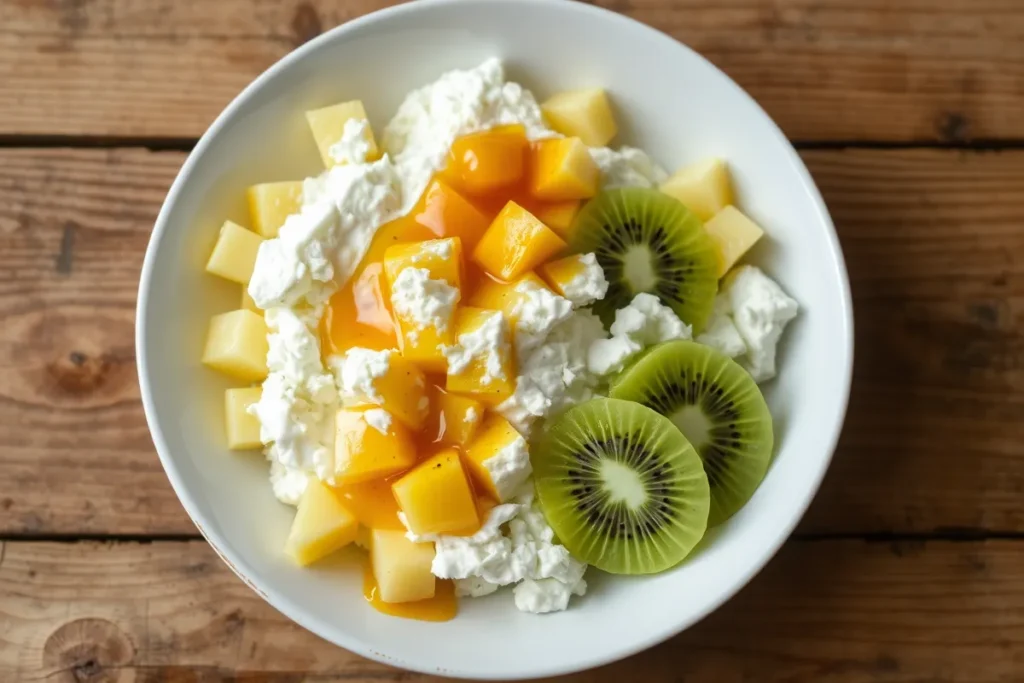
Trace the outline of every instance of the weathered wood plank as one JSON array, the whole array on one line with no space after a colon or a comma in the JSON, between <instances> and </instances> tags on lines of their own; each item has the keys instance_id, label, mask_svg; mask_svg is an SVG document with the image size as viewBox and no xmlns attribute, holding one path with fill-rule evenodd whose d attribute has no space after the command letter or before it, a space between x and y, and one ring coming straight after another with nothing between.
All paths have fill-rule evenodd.
<instances>
[{"instance_id":1,"label":"weathered wood plank","mask_svg":"<svg viewBox=\"0 0 1024 683\"><path fill-rule=\"evenodd\" d=\"M593 0L664 31L702 52L751 92L791 136L800 139L921 140L960 141L969 138L1024 137L1024 122L1018 113L1024 108L1024 6L1015 0L766 0ZM390 4L393 0L222 0L204 3L145 0L40 1L10 0L0 5L0 134L39 134L196 137L254 76L299 44L329 27Z\"/></svg>"},{"instance_id":2,"label":"weathered wood plank","mask_svg":"<svg viewBox=\"0 0 1024 683\"><path fill-rule=\"evenodd\" d=\"M0 153L0 341L0 529L25 533L136 533L195 532L161 470L141 410L134 352L134 310L141 262L156 213L184 155L133 150L52 150L10 150Z\"/></svg>"},{"instance_id":3,"label":"weathered wood plank","mask_svg":"<svg viewBox=\"0 0 1024 683\"><path fill-rule=\"evenodd\" d=\"M1013 542L882 544L843 542L790 543L755 581L718 612L679 637L624 662L557 680L579 683L616 683L642 670L644 682L716 683L813 681L817 683L918 682L1007 683L1018 680L1024 663L1024 589L1019 578L1024 569L1024 545ZM351 681L438 681L442 679L396 671L329 645L286 620L254 594L223 565L204 542L102 545L7 542L0 568L0 679L15 681L49 680L58 683L86 681Z\"/></svg>"},{"instance_id":4,"label":"weathered wood plank","mask_svg":"<svg viewBox=\"0 0 1024 683\"><path fill-rule=\"evenodd\" d=\"M857 351L856 382L847 429L826 485L801 529L811 533L926 532L952 527L1024 531L1024 512L1019 503L1024 480L1024 228L1024 152L970 154L948 151L849 151L804 154L833 212L846 251L856 299ZM193 533L155 458L139 404L134 362L132 320L138 271L148 235L164 192L184 156L178 153L57 149L0 151L0 319L0 487L0 533Z\"/></svg>"}]
</instances>

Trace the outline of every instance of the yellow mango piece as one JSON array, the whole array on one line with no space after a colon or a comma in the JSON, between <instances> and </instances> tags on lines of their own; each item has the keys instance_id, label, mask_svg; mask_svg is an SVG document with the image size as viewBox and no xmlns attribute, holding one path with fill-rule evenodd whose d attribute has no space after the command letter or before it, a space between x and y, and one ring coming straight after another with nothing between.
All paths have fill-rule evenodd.
<instances>
[{"instance_id":1,"label":"yellow mango piece","mask_svg":"<svg viewBox=\"0 0 1024 683\"><path fill-rule=\"evenodd\" d=\"M342 409L337 411L335 419L335 439L334 482L340 486L359 483L392 475L412 467L417 459L415 446L407 429L386 411L380 408L362 409Z\"/></svg>"},{"instance_id":2,"label":"yellow mango piece","mask_svg":"<svg viewBox=\"0 0 1024 683\"><path fill-rule=\"evenodd\" d=\"M430 543L414 543L406 538L404 531L382 530L371 530L370 551L371 568L377 585L377 593L381 601L387 603L400 603L420 601L434 597L436 588L436 579L430 569L435 555L434 545Z\"/></svg>"},{"instance_id":3,"label":"yellow mango piece","mask_svg":"<svg viewBox=\"0 0 1024 683\"><path fill-rule=\"evenodd\" d=\"M301 208L303 185L303 181L285 181L279 182L258 184L248 188L247 193L251 222L255 232L267 239L275 237L288 216L299 212Z\"/></svg>"},{"instance_id":4,"label":"yellow mango piece","mask_svg":"<svg viewBox=\"0 0 1024 683\"><path fill-rule=\"evenodd\" d=\"M473 260L492 276L505 281L514 280L565 249L567 245L561 238L525 209L513 201L509 201L490 225L473 252Z\"/></svg>"},{"instance_id":5,"label":"yellow mango piece","mask_svg":"<svg viewBox=\"0 0 1024 683\"><path fill-rule=\"evenodd\" d=\"M430 396L430 413L427 419L425 435L433 441L448 445L465 446L473 436L484 415L484 406L479 402L467 397L448 393L434 387Z\"/></svg>"},{"instance_id":6,"label":"yellow mango piece","mask_svg":"<svg viewBox=\"0 0 1024 683\"><path fill-rule=\"evenodd\" d=\"M496 413L488 413L474 438L464 452L464 461L479 489L500 502L504 502L512 497L531 472L527 442L505 418Z\"/></svg>"},{"instance_id":7,"label":"yellow mango piece","mask_svg":"<svg viewBox=\"0 0 1024 683\"><path fill-rule=\"evenodd\" d=\"M704 225L705 230L716 245L719 258L718 278L724 276L735 264L764 234L763 230L753 221L735 207L730 205L723 209Z\"/></svg>"},{"instance_id":8,"label":"yellow mango piece","mask_svg":"<svg viewBox=\"0 0 1024 683\"><path fill-rule=\"evenodd\" d=\"M519 123L461 136L452 144L447 171L463 190L471 194L486 194L517 184L524 173L525 157L529 144L524 127Z\"/></svg>"},{"instance_id":9,"label":"yellow mango piece","mask_svg":"<svg viewBox=\"0 0 1024 683\"><path fill-rule=\"evenodd\" d=\"M449 360L446 389L449 393L466 394L487 405L497 405L513 394L516 381L508 321L500 311L489 310L470 307L460 307L455 315L455 336L459 347Z\"/></svg>"},{"instance_id":10,"label":"yellow mango piece","mask_svg":"<svg viewBox=\"0 0 1024 683\"><path fill-rule=\"evenodd\" d=\"M263 315L263 311L257 307L254 301L247 291L247 286L243 285L241 293L240 309L254 312L262 316Z\"/></svg>"},{"instance_id":11,"label":"yellow mango piece","mask_svg":"<svg viewBox=\"0 0 1024 683\"><path fill-rule=\"evenodd\" d=\"M617 125L607 95L602 88L576 90L557 93L541 104L541 110L545 119L552 129L568 137L578 137L589 147L604 147L617 135Z\"/></svg>"},{"instance_id":12,"label":"yellow mango piece","mask_svg":"<svg viewBox=\"0 0 1024 683\"><path fill-rule=\"evenodd\" d=\"M351 120L368 120L363 103L359 99L304 112L325 167L329 169L344 162L332 153L332 148L342 139L346 124ZM367 126L365 130L365 141L368 148L366 160L375 160L380 156L372 130Z\"/></svg>"},{"instance_id":13,"label":"yellow mango piece","mask_svg":"<svg viewBox=\"0 0 1024 683\"><path fill-rule=\"evenodd\" d=\"M259 401L262 391L261 387L251 387L247 388L234 388L225 390L225 422L229 450L247 450L261 447L259 419L247 412L248 407Z\"/></svg>"},{"instance_id":14,"label":"yellow mango piece","mask_svg":"<svg viewBox=\"0 0 1024 683\"><path fill-rule=\"evenodd\" d=\"M267 327L263 317L251 311L241 309L213 316L210 321L205 348L202 357L202 363L225 374L246 381L260 381L268 375L267 360L268 345L267 340Z\"/></svg>"},{"instance_id":15,"label":"yellow mango piece","mask_svg":"<svg viewBox=\"0 0 1024 683\"><path fill-rule=\"evenodd\" d=\"M680 201L702 221L707 221L728 205L733 203L733 191L730 174L724 161L717 158L709 158L684 167L678 170L661 185L660 190L664 193L674 197Z\"/></svg>"},{"instance_id":16,"label":"yellow mango piece","mask_svg":"<svg viewBox=\"0 0 1024 683\"><path fill-rule=\"evenodd\" d=\"M309 482L301 499L285 545L285 551L299 566L306 566L336 551L354 541L358 533L359 525L354 515L346 508L333 490L319 480L312 478Z\"/></svg>"},{"instance_id":17,"label":"yellow mango piece","mask_svg":"<svg viewBox=\"0 0 1024 683\"><path fill-rule=\"evenodd\" d=\"M420 463L413 469L394 482L392 490L410 530L417 534L473 533L479 526L479 522L476 505L469 482L457 452L453 449L447 449Z\"/></svg>"},{"instance_id":18,"label":"yellow mango piece","mask_svg":"<svg viewBox=\"0 0 1024 683\"><path fill-rule=\"evenodd\" d=\"M219 236L206 266L207 272L246 286L251 278L260 244L264 241L261 237L231 221L225 221L220 230Z\"/></svg>"},{"instance_id":19,"label":"yellow mango piece","mask_svg":"<svg viewBox=\"0 0 1024 683\"><path fill-rule=\"evenodd\" d=\"M352 398L345 398L346 407L365 407L379 404L412 431L419 431L423 425L429 410L426 379L418 366L393 349L370 353L375 360L382 356L387 359L387 370L372 380L372 395L363 394ZM364 357L364 353L352 349L349 354L360 354L354 358Z\"/></svg>"},{"instance_id":20,"label":"yellow mango piece","mask_svg":"<svg viewBox=\"0 0 1024 683\"><path fill-rule=\"evenodd\" d=\"M597 192L600 179L600 171L593 159L587 146L578 138L558 138L539 141L534 144L531 155L530 174L530 193L534 198L547 201L581 200L594 196Z\"/></svg>"},{"instance_id":21,"label":"yellow mango piece","mask_svg":"<svg viewBox=\"0 0 1024 683\"><path fill-rule=\"evenodd\" d=\"M563 239L569 239L576 215L579 211L581 204L580 200L569 200L561 202L541 203L534 206L533 214Z\"/></svg>"},{"instance_id":22,"label":"yellow mango piece","mask_svg":"<svg viewBox=\"0 0 1024 683\"><path fill-rule=\"evenodd\" d=\"M361 525L368 529L405 530L398 516L399 509L391 490L391 484L387 480L379 479L370 481L338 487L335 489L345 505L356 517Z\"/></svg>"},{"instance_id":23,"label":"yellow mango piece","mask_svg":"<svg viewBox=\"0 0 1024 683\"><path fill-rule=\"evenodd\" d=\"M390 287L403 269L410 267L421 268L428 270L431 279L444 280L457 289L462 289L462 258L463 254L461 238L456 237L393 245L384 252L384 267Z\"/></svg>"},{"instance_id":24,"label":"yellow mango piece","mask_svg":"<svg viewBox=\"0 0 1024 683\"><path fill-rule=\"evenodd\" d=\"M474 292L467 304L472 307L502 311L511 328L514 329L518 320L517 308L525 297L524 293L518 290L523 283L551 291L550 287L535 273L530 272L511 282L500 282L486 277Z\"/></svg>"}]
</instances>

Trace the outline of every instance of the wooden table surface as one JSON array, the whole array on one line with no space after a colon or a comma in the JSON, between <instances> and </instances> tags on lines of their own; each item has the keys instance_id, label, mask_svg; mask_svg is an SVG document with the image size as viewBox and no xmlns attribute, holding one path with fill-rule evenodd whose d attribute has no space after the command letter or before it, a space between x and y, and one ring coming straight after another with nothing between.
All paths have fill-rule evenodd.
<instances>
[{"instance_id":1,"label":"wooden table surface","mask_svg":"<svg viewBox=\"0 0 1024 683\"><path fill-rule=\"evenodd\" d=\"M724 608L684 634L630 660L567 678L578 683L867 682L1024 681L1024 2L1020 0L600 0L600 4L660 28L704 53L754 95L800 148L832 211L846 255L855 299L857 362L849 419L826 484L795 535L765 571ZM237 91L280 56L327 28L387 4L386 0L0 0L0 681L102 682L429 681L431 677L400 672L337 649L288 622L237 580L201 539L173 495L152 447L140 405L133 344L135 294L142 256L163 195L197 137Z\"/></svg>"}]
</instances>

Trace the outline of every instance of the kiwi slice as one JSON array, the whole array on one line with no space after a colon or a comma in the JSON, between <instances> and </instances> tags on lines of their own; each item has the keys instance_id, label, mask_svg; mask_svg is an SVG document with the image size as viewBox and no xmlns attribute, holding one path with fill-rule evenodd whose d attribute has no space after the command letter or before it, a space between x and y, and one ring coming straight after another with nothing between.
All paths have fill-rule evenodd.
<instances>
[{"instance_id":1,"label":"kiwi slice","mask_svg":"<svg viewBox=\"0 0 1024 683\"><path fill-rule=\"evenodd\" d=\"M699 453L711 487L710 527L728 519L746 503L763 480L773 452L773 428L771 415L761 392L749 373L731 359L713 348L689 341L673 341L654 347L618 377L611 386L610 395L619 399L635 401L669 417Z\"/></svg>"},{"instance_id":2,"label":"kiwi slice","mask_svg":"<svg viewBox=\"0 0 1024 683\"><path fill-rule=\"evenodd\" d=\"M637 403L601 398L575 406L554 419L536 446L533 462L537 493L546 517L559 539L575 557L602 570L619 574L648 574L666 570L683 560L703 536L706 529L710 500L708 481L695 450L667 418Z\"/></svg>"},{"instance_id":3,"label":"kiwi slice","mask_svg":"<svg viewBox=\"0 0 1024 683\"><path fill-rule=\"evenodd\" d=\"M600 193L584 206L577 217L570 241L573 250L581 253L594 252L610 285L605 298L595 304L594 309L607 325L611 323L615 310L628 305L636 294L646 291L655 294L684 321L700 332L710 315L717 288L717 256L714 245L703 229L702 222L679 201L655 189L633 187L608 190Z\"/></svg>"}]
</instances>

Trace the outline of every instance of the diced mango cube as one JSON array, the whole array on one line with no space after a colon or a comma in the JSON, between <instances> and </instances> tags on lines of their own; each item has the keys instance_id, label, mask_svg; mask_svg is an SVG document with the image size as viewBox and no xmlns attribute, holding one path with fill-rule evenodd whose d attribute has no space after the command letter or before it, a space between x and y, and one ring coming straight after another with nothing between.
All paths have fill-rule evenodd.
<instances>
[{"instance_id":1,"label":"diced mango cube","mask_svg":"<svg viewBox=\"0 0 1024 683\"><path fill-rule=\"evenodd\" d=\"M479 488L500 502L504 502L513 496L532 471L527 443L515 428L503 417L496 413L489 413L477 434L465 451L465 462Z\"/></svg>"},{"instance_id":2,"label":"diced mango cube","mask_svg":"<svg viewBox=\"0 0 1024 683\"><path fill-rule=\"evenodd\" d=\"M403 531L385 530L378 530L371 531L370 550L370 561L380 600L387 603L413 602L434 597L436 585L436 580L431 568L435 553L434 545L430 543L415 543L407 539Z\"/></svg>"},{"instance_id":3,"label":"diced mango cube","mask_svg":"<svg viewBox=\"0 0 1024 683\"><path fill-rule=\"evenodd\" d=\"M532 196L540 200L553 201L578 200L590 198L597 193L600 177L600 171L593 159L587 146L578 138L559 138L543 140L535 143L531 151L530 178L530 189Z\"/></svg>"},{"instance_id":4,"label":"diced mango cube","mask_svg":"<svg viewBox=\"0 0 1024 683\"><path fill-rule=\"evenodd\" d=\"M220 230L219 236L206 266L207 272L246 286L251 277L259 248L263 241L261 237L231 221L225 221Z\"/></svg>"},{"instance_id":5,"label":"diced mango cube","mask_svg":"<svg viewBox=\"0 0 1024 683\"><path fill-rule=\"evenodd\" d=\"M462 306L457 312L455 318L455 334L457 346L449 356L446 390L450 393L467 394L488 405L496 405L513 394L516 382L508 322L502 312Z\"/></svg>"},{"instance_id":6,"label":"diced mango cube","mask_svg":"<svg viewBox=\"0 0 1024 683\"><path fill-rule=\"evenodd\" d=\"M247 286L243 285L241 295L240 309L252 311L262 316L263 315L263 311L257 307L254 301L248 292Z\"/></svg>"},{"instance_id":7,"label":"diced mango cube","mask_svg":"<svg viewBox=\"0 0 1024 683\"><path fill-rule=\"evenodd\" d=\"M704 225L705 230L716 245L719 258L718 278L724 276L735 264L764 234L762 229L742 212L730 205L723 209Z\"/></svg>"},{"instance_id":8,"label":"diced mango cube","mask_svg":"<svg viewBox=\"0 0 1024 683\"><path fill-rule=\"evenodd\" d=\"M660 186L661 191L679 200L702 221L707 221L728 205L733 203L733 192L730 174L724 161L717 158L709 158L684 167L678 170Z\"/></svg>"},{"instance_id":9,"label":"diced mango cube","mask_svg":"<svg viewBox=\"0 0 1024 683\"><path fill-rule=\"evenodd\" d=\"M428 186L420 200L409 216L415 223L429 230L438 237L459 237L466 252L472 251L489 226L488 218L476 207L446 183L439 179L435 179Z\"/></svg>"},{"instance_id":10,"label":"diced mango cube","mask_svg":"<svg viewBox=\"0 0 1024 683\"><path fill-rule=\"evenodd\" d=\"M391 485L393 492L410 530L417 534L473 533L479 525L476 505L469 482L458 454L454 449L448 449L422 462Z\"/></svg>"},{"instance_id":11,"label":"diced mango cube","mask_svg":"<svg viewBox=\"0 0 1024 683\"><path fill-rule=\"evenodd\" d=\"M310 480L301 499L285 545L285 552L300 566L308 565L334 552L355 540L359 526L355 517L343 504L331 488L314 478Z\"/></svg>"},{"instance_id":12,"label":"diced mango cube","mask_svg":"<svg viewBox=\"0 0 1024 683\"><path fill-rule=\"evenodd\" d=\"M566 243L556 234L520 205L509 201L491 224L473 252L473 260L494 277L507 281L516 279L566 248Z\"/></svg>"},{"instance_id":13,"label":"diced mango cube","mask_svg":"<svg viewBox=\"0 0 1024 683\"><path fill-rule=\"evenodd\" d=\"M344 162L331 149L342 139L347 123L351 120L368 120L362 101L355 100L304 112L325 166L329 169ZM371 129L367 125L364 132L367 149L367 160L373 160L379 157L379 152Z\"/></svg>"},{"instance_id":14,"label":"diced mango cube","mask_svg":"<svg viewBox=\"0 0 1024 683\"><path fill-rule=\"evenodd\" d=\"M426 423L426 436L435 441L448 445L465 446L473 436L484 415L484 407L476 400L463 396L448 393L434 387L430 396L430 413Z\"/></svg>"},{"instance_id":15,"label":"diced mango cube","mask_svg":"<svg viewBox=\"0 0 1024 683\"><path fill-rule=\"evenodd\" d=\"M380 408L363 409L342 409L337 411L335 421L335 444L334 479L337 485L342 486L385 477L400 472L413 466L417 458L415 447L408 430L386 411Z\"/></svg>"},{"instance_id":16,"label":"diced mango cube","mask_svg":"<svg viewBox=\"0 0 1024 683\"><path fill-rule=\"evenodd\" d=\"M268 347L267 336L268 330L263 317L251 311L241 309L213 316L210 321L202 363L218 371L245 381L260 381L268 375L267 358Z\"/></svg>"},{"instance_id":17,"label":"diced mango cube","mask_svg":"<svg viewBox=\"0 0 1024 683\"><path fill-rule=\"evenodd\" d=\"M588 147L605 147L617 134L617 125L607 95L603 89L594 88L557 93L541 104L541 111L548 124L556 131L566 136L580 138Z\"/></svg>"},{"instance_id":18,"label":"diced mango cube","mask_svg":"<svg viewBox=\"0 0 1024 683\"><path fill-rule=\"evenodd\" d=\"M390 349L370 353L364 349L354 349L349 351L345 362L342 366L342 379L346 378L352 363L371 363L386 359L387 369L372 379L372 391L368 390L364 393L358 389L353 389L344 399L346 407L365 407L379 404L412 431L419 431L423 425L429 410L426 379L418 366L395 351Z\"/></svg>"},{"instance_id":19,"label":"diced mango cube","mask_svg":"<svg viewBox=\"0 0 1024 683\"><path fill-rule=\"evenodd\" d=\"M300 211L301 207L303 187L303 181L286 181L260 184L249 187L247 192L251 221L255 232L267 239L274 238L287 217Z\"/></svg>"},{"instance_id":20,"label":"diced mango cube","mask_svg":"<svg viewBox=\"0 0 1024 683\"><path fill-rule=\"evenodd\" d=\"M540 203L535 206L533 212L537 218L564 239L568 239L576 216L579 211L581 203L579 200L567 200L567 201L548 203Z\"/></svg>"},{"instance_id":21,"label":"diced mango cube","mask_svg":"<svg viewBox=\"0 0 1024 683\"><path fill-rule=\"evenodd\" d=\"M405 528L398 516L399 509L391 490L391 484L387 480L379 479L360 483L343 486L336 489L345 506L354 514L362 526L371 529L399 530L404 532Z\"/></svg>"},{"instance_id":22,"label":"diced mango cube","mask_svg":"<svg viewBox=\"0 0 1024 683\"><path fill-rule=\"evenodd\" d=\"M229 450L246 450L261 447L259 419L247 412L248 407L259 401L262 391L260 387L234 388L225 390L225 421Z\"/></svg>"},{"instance_id":23,"label":"diced mango cube","mask_svg":"<svg viewBox=\"0 0 1024 683\"><path fill-rule=\"evenodd\" d=\"M520 123L462 136L452 144L448 172L452 178L457 178L459 186L470 194L485 194L515 185L523 177L526 152L529 145L524 128Z\"/></svg>"},{"instance_id":24,"label":"diced mango cube","mask_svg":"<svg viewBox=\"0 0 1024 683\"><path fill-rule=\"evenodd\" d=\"M472 307L503 311L510 328L514 329L518 320L518 308L527 295L519 287L525 284L531 286L551 290L537 274L529 272L512 282L500 282L486 277L476 289L467 304Z\"/></svg>"},{"instance_id":25,"label":"diced mango cube","mask_svg":"<svg viewBox=\"0 0 1024 683\"><path fill-rule=\"evenodd\" d=\"M457 289L461 289L462 275L462 242L457 236L447 238L410 243L393 245L386 250L384 256L384 266L389 285L392 286L403 269L410 267L427 269L431 279L444 280Z\"/></svg>"}]
</instances>

